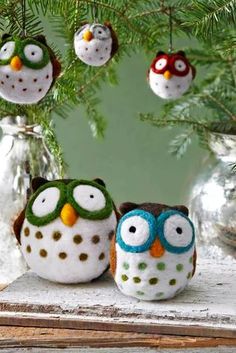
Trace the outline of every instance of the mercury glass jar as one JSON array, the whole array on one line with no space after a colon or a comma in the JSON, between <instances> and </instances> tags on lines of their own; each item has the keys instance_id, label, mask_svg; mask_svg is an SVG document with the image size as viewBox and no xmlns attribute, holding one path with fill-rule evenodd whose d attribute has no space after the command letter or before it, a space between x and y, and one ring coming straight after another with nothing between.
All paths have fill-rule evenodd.
<instances>
[{"instance_id":1,"label":"mercury glass jar","mask_svg":"<svg viewBox=\"0 0 236 353\"><path fill-rule=\"evenodd\" d=\"M236 136L228 134L212 133L209 138L209 145L215 156L214 160L208 161L207 166L204 170L198 177L192 190L190 200L190 213L195 225L199 241L203 247L204 251L208 252L207 256L218 258L232 257L236 259L236 172L232 172L232 163L236 164Z\"/></svg>"},{"instance_id":2,"label":"mercury glass jar","mask_svg":"<svg viewBox=\"0 0 236 353\"><path fill-rule=\"evenodd\" d=\"M59 177L60 168L46 146L42 133L42 128L38 125L28 125L24 117L16 116L18 117L9 117L3 118L0 122L0 126L2 130L2 137L0 141L0 283L2 284L10 282L25 272L27 268L19 248L12 230L13 223L20 211L24 208L30 188L30 181L33 176L41 176L50 180Z\"/></svg>"}]
</instances>

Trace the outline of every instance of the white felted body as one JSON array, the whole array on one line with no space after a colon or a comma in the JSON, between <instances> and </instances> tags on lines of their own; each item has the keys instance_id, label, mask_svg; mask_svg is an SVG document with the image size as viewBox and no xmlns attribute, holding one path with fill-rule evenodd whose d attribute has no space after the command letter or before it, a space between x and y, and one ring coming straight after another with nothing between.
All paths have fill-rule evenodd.
<instances>
[{"instance_id":1,"label":"white felted body","mask_svg":"<svg viewBox=\"0 0 236 353\"><path fill-rule=\"evenodd\" d=\"M109 252L110 242L109 237L115 229L117 221L114 210L108 218L101 220L89 220L79 217L76 222L72 227L65 226L59 217L47 225L38 227L31 224L25 218L21 232L21 249L27 262L31 269L41 277L53 281L63 283L71 283L88 282L100 276L109 267ZM41 232L41 236L36 237L37 232ZM55 232L59 232L61 236L55 236ZM24 232L28 228L29 232Z\"/></svg>"},{"instance_id":2,"label":"white felted body","mask_svg":"<svg viewBox=\"0 0 236 353\"><path fill-rule=\"evenodd\" d=\"M23 65L20 71L13 71L10 65L4 65L0 66L0 96L4 99L11 102L19 104L32 104L36 103L42 99L46 94L51 86L53 79L53 69L50 61L44 68L40 69L32 69L27 67Z\"/></svg>"},{"instance_id":3,"label":"white felted body","mask_svg":"<svg viewBox=\"0 0 236 353\"><path fill-rule=\"evenodd\" d=\"M149 76L149 84L153 92L158 96L164 99L175 99L180 97L187 91L191 84L193 77L192 70L190 67L189 73L185 76L177 76L173 75L170 79L166 79L163 74L159 74L155 73L152 69L150 69Z\"/></svg>"},{"instance_id":4,"label":"white felted body","mask_svg":"<svg viewBox=\"0 0 236 353\"><path fill-rule=\"evenodd\" d=\"M193 265L193 260L194 246L184 253L180 254L171 253L166 250L160 258L152 257L148 251L141 253L132 253L123 251L117 242L116 244L116 266L115 281L120 290L126 295L145 300L161 300L170 298L181 292L186 286L192 277Z\"/></svg>"}]
</instances>

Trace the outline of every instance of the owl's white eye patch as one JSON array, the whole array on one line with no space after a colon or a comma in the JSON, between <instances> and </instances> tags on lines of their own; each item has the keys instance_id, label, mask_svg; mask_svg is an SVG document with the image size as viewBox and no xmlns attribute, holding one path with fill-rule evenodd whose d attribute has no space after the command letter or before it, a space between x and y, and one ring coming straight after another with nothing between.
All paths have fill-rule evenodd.
<instances>
[{"instance_id":1,"label":"owl's white eye patch","mask_svg":"<svg viewBox=\"0 0 236 353\"><path fill-rule=\"evenodd\" d=\"M106 200L101 190L92 186L88 185L77 185L73 191L73 195L74 199L78 205L82 208L91 212L95 211L99 211L106 207Z\"/></svg>"},{"instance_id":2,"label":"owl's white eye patch","mask_svg":"<svg viewBox=\"0 0 236 353\"><path fill-rule=\"evenodd\" d=\"M58 188L54 187L49 187L41 192L34 201L32 207L32 211L34 215L38 217L42 217L47 215L51 213L55 210L57 205L60 198L60 191Z\"/></svg>"},{"instance_id":3,"label":"owl's white eye patch","mask_svg":"<svg viewBox=\"0 0 236 353\"><path fill-rule=\"evenodd\" d=\"M193 230L191 225L189 221L184 217L178 214L170 216L166 219L163 230L165 239L166 239L171 246L180 247L184 247L188 246L191 242L193 237Z\"/></svg>"},{"instance_id":4,"label":"owl's white eye patch","mask_svg":"<svg viewBox=\"0 0 236 353\"><path fill-rule=\"evenodd\" d=\"M176 70L180 71L181 72L185 71L186 67L186 65L184 61L179 59L180 60L176 60L174 64Z\"/></svg>"},{"instance_id":5,"label":"owl's white eye patch","mask_svg":"<svg viewBox=\"0 0 236 353\"><path fill-rule=\"evenodd\" d=\"M25 46L24 50L24 54L27 59L31 62L35 63L40 62L43 58L43 50L38 46L33 44L29 44Z\"/></svg>"},{"instance_id":6,"label":"owl's white eye patch","mask_svg":"<svg viewBox=\"0 0 236 353\"><path fill-rule=\"evenodd\" d=\"M76 42L77 40L81 40L83 39L83 35L85 31L89 30L89 26L90 28L89 24L86 24L80 28L78 28L80 29L76 32L75 37Z\"/></svg>"},{"instance_id":7,"label":"owl's white eye patch","mask_svg":"<svg viewBox=\"0 0 236 353\"><path fill-rule=\"evenodd\" d=\"M140 246L144 244L148 240L150 232L148 222L143 218L139 216L133 216L129 218L128 218L122 223L120 232L121 236L122 239L125 244L131 246Z\"/></svg>"},{"instance_id":8,"label":"owl's white eye patch","mask_svg":"<svg viewBox=\"0 0 236 353\"><path fill-rule=\"evenodd\" d=\"M105 27L106 26L95 25L92 29L92 31L94 38L95 38L103 40L101 39L107 39L111 37L109 28Z\"/></svg>"},{"instance_id":9,"label":"owl's white eye patch","mask_svg":"<svg viewBox=\"0 0 236 353\"><path fill-rule=\"evenodd\" d=\"M6 60L10 59L14 52L15 48L15 43L14 41L10 41L6 43L2 46L2 47L0 51L0 60Z\"/></svg>"},{"instance_id":10,"label":"owl's white eye patch","mask_svg":"<svg viewBox=\"0 0 236 353\"><path fill-rule=\"evenodd\" d=\"M167 59L163 58L159 59L155 64L155 66L156 70L160 70L164 68L165 67L167 63Z\"/></svg>"}]
</instances>

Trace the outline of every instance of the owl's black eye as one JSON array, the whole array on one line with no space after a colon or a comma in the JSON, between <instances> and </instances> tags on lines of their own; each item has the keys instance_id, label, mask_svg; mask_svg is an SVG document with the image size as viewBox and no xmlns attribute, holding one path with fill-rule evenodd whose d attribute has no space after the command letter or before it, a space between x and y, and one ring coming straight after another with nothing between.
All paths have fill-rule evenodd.
<instances>
[{"instance_id":1,"label":"owl's black eye","mask_svg":"<svg viewBox=\"0 0 236 353\"><path fill-rule=\"evenodd\" d=\"M136 227L132 226L129 228L129 232L134 233L136 232Z\"/></svg>"},{"instance_id":2,"label":"owl's black eye","mask_svg":"<svg viewBox=\"0 0 236 353\"><path fill-rule=\"evenodd\" d=\"M177 226L176 231L178 234L182 234L183 231L182 228L178 227Z\"/></svg>"},{"instance_id":3,"label":"owl's black eye","mask_svg":"<svg viewBox=\"0 0 236 353\"><path fill-rule=\"evenodd\" d=\"M32 54L34 57L35 53L36 52L31 52L31 56Z\"/></svg>"},{"instance_id":4,"label":"owl's black eye","mask_svg":"<svg viewBox=\"0 0 236 353\"><path fill-rule=\"evenodd\" d=\"M91 193L90 198L94 198L94 194L93 196Z\"/></svg>"},{"instance_id":5,"label":"owl's black eye","mask_svg":"<svg viewBox=\"0 0 236 353\"><path fill-rule=\"evenodd\" d=\"M99 34L102 34L102 31L98 31Z\"/></svg>"},{"instance_id":6,"label":"owl's black eye","mask_svg":"<svg viewBox=\"0 0 236 353\"><path fill-rule=\"evenodd\" d=\"M46 198L42 199L42 203L46 202L45 201L45 199Z\"/></svg>"}]
</instances>

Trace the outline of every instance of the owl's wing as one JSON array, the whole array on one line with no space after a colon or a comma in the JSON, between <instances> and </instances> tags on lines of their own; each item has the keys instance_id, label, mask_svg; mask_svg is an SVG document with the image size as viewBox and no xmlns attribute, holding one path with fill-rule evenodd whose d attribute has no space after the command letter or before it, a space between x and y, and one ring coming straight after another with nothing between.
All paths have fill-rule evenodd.
<instances>
[{"instance_id":1,"label":"owl's wing","mask_svg":"<svg viewBox=\"0 0 236 353\"><path fill-rule=\"evenodd\" d=\"M20 238L22 226L25 218L25 210L24 208L16 219L13 225L13 230L15 234L16 238L19 243L20 244L21 244L21 240Z\"/></svg>"},{"instance_id":2,"label":"owl's wing","mask_svg":"<svg viewBox=\"0 0 236 353\"><path fill-rule=\"evenodd\" d=\"M193 265L192 278L194 275L196 270L196 266L197 256L196 248L194 249L193 260Z\"/></svg>"},{"instance_id":3,"label":"owl's wing","mask_svg":"<svg viewBox=\"0 0 236 353\"><path fill-rule=\"evenodd\" d=\"M193 80L195 78L196 74L196 68L195 67L191 65L192 72Z\"/></svg>"},{"instance_id":4,"label":"owl's wing","mask_svg":"<svg viewBox=\"0 0 236 353\"><path fill-rule=\"evenodd\" d=\"M111 241L110 252L110 271L113 276L114 277L115 277L116 267L116 236L115 233Z\"/></svg>"}]
</instances>

